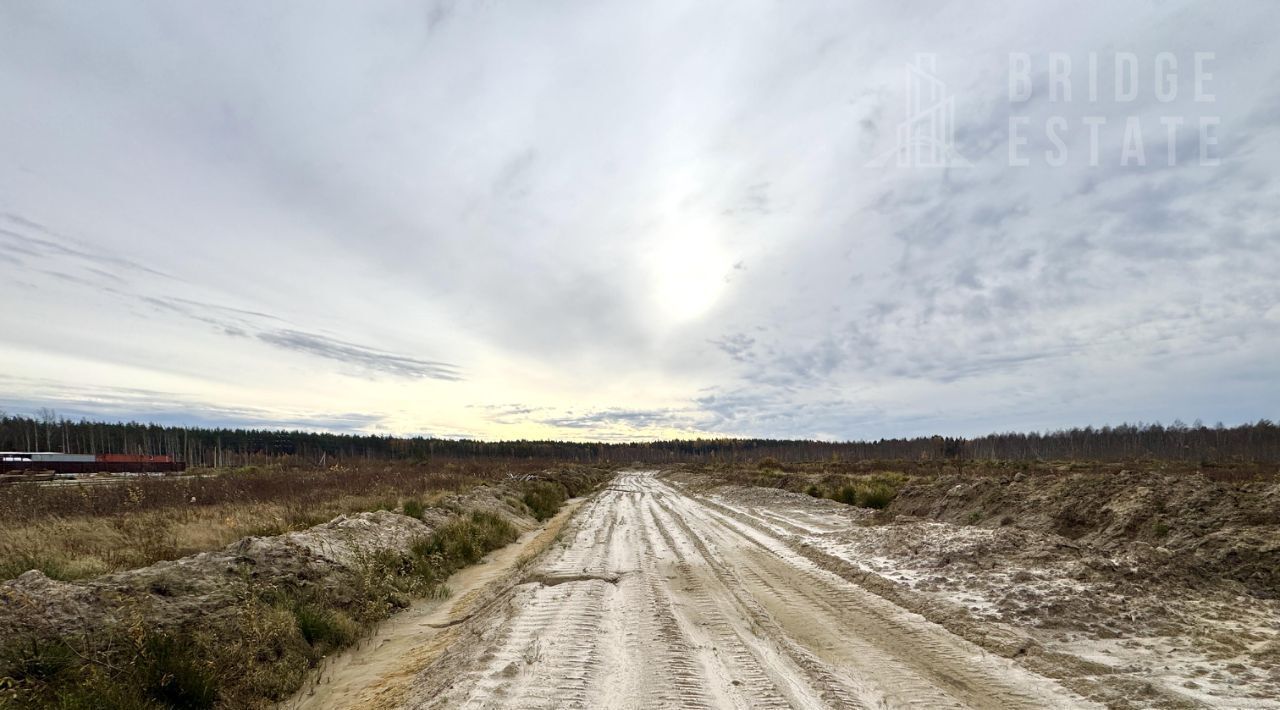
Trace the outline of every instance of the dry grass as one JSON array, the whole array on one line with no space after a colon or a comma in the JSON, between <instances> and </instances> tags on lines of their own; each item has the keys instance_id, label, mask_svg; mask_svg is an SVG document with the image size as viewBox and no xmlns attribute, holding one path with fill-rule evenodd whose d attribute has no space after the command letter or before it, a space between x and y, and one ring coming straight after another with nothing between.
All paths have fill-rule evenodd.
<instances>
[{"instance_id":1,"label":"dry grass","mask_svg":"<svg viewBox=\"0 0 1280 710\"><path fill-rule=\"evenodd\" d=\"M122 597L117 613L99 625L73 634L62 629L0 639L0 708L260 708L289 697L324 656L360 640L368 628L418 597L448 594L444 582L450 574L517 538L518 530L503 517L481 510L466 511L445 501L442 505L456 515L402 551L384 548L326 574L330 584L249 584L218 614L184 616L159 627L146 610L148 597ZM241 472L252 480L219 482L230 490L257 491L258 497L200 505L182 501L168 487L175 482L136 482L136 499L150 502L132 511L98 515L50 514L47 509L63 505L65 492L55 490L44 515L0 523L0 555L11 565L25 554L67 575L83 576L107 569L119 569L223 545L246 534L267 534L308 526L346 512L391 507L420 513L455 488L506 477L506 469L495 467L485 475L437 473L410 466L399 471ZM545 473L541 480L506 484L517 511L526 509L519 497L530 492L553 515L550 499L587 493L608 476L603 469L569 467ZM312 489L298 489L298 479L317 483ZM129 500L115 491L108 500Z\"/></svg>"},{"instance_id":2,"label":"dry grass","mask_svg":"<svg viewBox=\"0 0 1280 710\"><path fill-rule=\"evenodd\" d=\"M686 468L703 472L722 482L738 485L780 488L866 507L883 508L891 502L898 489L911 480L926 480L947 475L1007 477L1020 472L1036 476L1056 476L1084 473L1121 475L1126 472L1164 473L1190 476L1201 475L1212 481L1231 484L1276 480L1280 475L1280 465L1262 462L1197 462L1142 460L1119 462L1080 461L919 460L893 459L838 460L814 462L779 462L769 456L754 462L703 464L681 464Z\"/></svg>"},{"instance_id":3,"label":"dry grass","mask_svg":"<svg viewBox=\"0 0 1280 710\"><path fill-rule=\"evenodd\" d=\"M447 493L506 476L506 467L431 470L413 465L381 464L368 468L236 470L219 475L187 479L134 479L119 483L88 486L16 486L6 489L0 508L0 579L8 579L34 568L53 578L68 580L139 567L221 547L249 535L274 535L319 524L342 514L431 504Z\"/></svg>"},{"instance_id":4,"label":"dry grass","mask_svg":"<svg viewBox=\"0 0 1280 710\"><path fill-rule=\"evenodd\" d=\"M476 562L486 553L514 540L519 533L509 522L491 513L475 512L448 523L415 543L409 555L388 553L373 555L338 593L319 588L303 595L270 588L243 599L233 615L220 623L169 633L157 632L141 617L88 638L43 638L4 639L0 651L0 708L166 708L255 708L286 698L302 684L306 673L326 655L356 642L369 627L403 605L404 595L424 596L441 593L443 581L459 568Z\"/></svg>"},{"instance_id":5,"label":"dry grass","mask_svg":"<svg viewBox=\"0 0 1280 710\"><path fill-rule=\"evenodd\" d=\"M400 498L394 490L379 494L341 496L303 506L297 504L272 502L172 508L108 516L53 516L43 520L0 524L0 579L12 578L30 569L38 569L52 578L70 580L139 567L223 547L249 535L264 536L305 529L343 514L398 508ZM439 499L444 493L439 491L425 498L427 505Z\"/></svg>"}]
</instances>

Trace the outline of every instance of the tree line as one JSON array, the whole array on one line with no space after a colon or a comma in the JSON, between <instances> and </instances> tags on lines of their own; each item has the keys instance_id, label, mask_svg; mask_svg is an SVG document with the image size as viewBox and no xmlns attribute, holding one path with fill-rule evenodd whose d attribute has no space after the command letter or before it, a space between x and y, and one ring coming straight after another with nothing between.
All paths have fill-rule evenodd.
<instances>
[{"instance_id":1,"label":"tree line","mask_svg":"<svg viewBox=\"0 0 1280 710\"><path fill-rule=\"evenodd\" d=\"M0 415L0 451L54 451L70 453L103 453L171 455L194 466L239 466L285 459L313 463L357 459L444 461L488 459L660 463L755 460L768 457L781 461L898 459L923 460L1075 460L1116 461L1137 459L1280 462L1280 427L1268 420L1230 427L1179 422L1075 428L1039 433L995 433L974 438L924 437L835 442L800 440L717 438L615 443L522 440L488 441L259 429L183 427L131 422L71 421L47 409L32 417Z\"/></svg>"}]
</instances>

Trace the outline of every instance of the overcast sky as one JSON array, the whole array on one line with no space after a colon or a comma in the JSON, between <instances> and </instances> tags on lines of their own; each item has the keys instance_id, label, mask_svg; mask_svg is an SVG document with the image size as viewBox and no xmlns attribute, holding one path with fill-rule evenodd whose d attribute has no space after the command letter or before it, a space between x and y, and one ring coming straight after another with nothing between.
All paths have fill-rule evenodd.
<instances>
[{"instance_id":1,"label":"overcast sky","mask_svg":"<svg viewBox=\"0 0 1280 710\"><path fill-rule=\"evenodd\" d=\"M917 434L973 434L1126 421L1236 422L1280 415L1280 2L0 2L0 407L13 414L48 407L68 416L502 438L629 439L704 434L860 438ZM910 87L939 87L955 121L940 132L912 107ZM942 165L912 158L925 123Z\"/></svg>"}]
</instances>

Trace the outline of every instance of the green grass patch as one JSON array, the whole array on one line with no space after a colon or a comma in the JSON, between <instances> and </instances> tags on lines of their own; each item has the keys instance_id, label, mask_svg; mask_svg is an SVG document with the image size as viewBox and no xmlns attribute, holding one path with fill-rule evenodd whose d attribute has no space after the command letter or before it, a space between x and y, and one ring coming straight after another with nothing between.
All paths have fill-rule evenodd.
<instances>
[{"instance_id":1,"label":"green grass patch","mask_svg":"<svg viewBox=\"0 0 1280 710\"><path fill-rule=\"evenodd\" d=\"M351 617L339 610L312 603L299 603L291 609L299 631L306 642L321 655L333 650L342 648L354 642L359 637L360 627Z\"/></svg>"},{"instance_id":2,"label":"green grass patch","mask_svg":"<svg viewBox=\"0 0 1280 710\"><path fill-rule=\"evenodd\" d=\"M183 640L168 635L152 634L143 639L142 651L134 662L135 678L145 697L157 701L164 706L195 709L212 708L219 698L218 681L211 667L195 654L192 645Z\"/></svg>"},{"instance_id":3,"label":"green grass patch","mask_svg":"<svg viewBox=\"0 0 1280 710\"><path fill-rule=\"evenodd\" d=\"M478 562L487 552L512 542L518 537L518 531L508 522L495 514L483 512L473 512L468 516L443 525L430 536L415 543L412 549L413 555L430 567L451 573L458 568Z\"/></svg>"},{"instance_id":4,"label":"green grass patch","mask_svg":"<svg viewBox=\"0 0 1280 710\"><path fill-rule=\"evenodd\" d=\"M420 519L425 511L425 506L421 500L412 498L407 500L403 504L403 511L404 515L415 518Z\"/></svg>"},{"instance_id":5,"label":"green grass patch","mask_svg":"<svg viewBox=\"0 0 1280 710\"><path fill-rule=\"evenodd\" d=\"M538 481L527 484L523 496L523 501L538 521L543 521L555 515L558 510L568 497L565 487L555 482L543 481Z\"/></svg>"},{"instance_id":6,"label":"green grass patch","mask_svg":"<svg viewBox=\"0 0 1280 710\"><path fill-rule=\"evenodd\" d=\"M886 508L896 495L896 489L887 484L879 482L871 482L858 488L857 504L863 507L881 509Z\"/></svg>"},{"instance_id":7,"label":"green grass patch","mask_svg":"<svg viewBox=\"0 0 1280 710\"><path fill-rule=\"evenodd\" d=\"M877 477L867 477L856 481L842 485L829 496L833 500L849 505L875 509L882 509L887 507L897 495L898 485ZM815 486L810 486L810 495L814 495L813 490Z\"/></svg>"},{"instance_id":8,"label":"green grass patch","mask_svg":"<svg viewBox=\"0 0 1280 710\"><path fill-rule=\"evenodd\" d=\"M0 686L5 692L0 697L0 707L40 707L66 709L133 708L190 708L197 710L214 707L220 700L219 681L214 667L200 651L199 646L179 637L156 633L144 633L135 639L125 632L117 631L94 640L79 640L82 650L63 640L38 641L33 639L14 640L0 652Z\"/></svg>"}]
</instances>

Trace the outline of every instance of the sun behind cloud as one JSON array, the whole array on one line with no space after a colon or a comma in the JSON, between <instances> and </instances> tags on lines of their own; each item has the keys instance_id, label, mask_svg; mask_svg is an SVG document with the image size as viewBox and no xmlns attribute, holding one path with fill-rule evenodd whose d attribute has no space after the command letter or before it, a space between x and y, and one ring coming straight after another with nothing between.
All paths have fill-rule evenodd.
<instances>
[{"instance_id":1,"label":"sun behind cloud","mask_svg":"<svg viewBox=\"0 0 1280 710\"><path fill-rule=\"evenodd\" d=\"M652 283L652 295L654 306L659 317L675 323L684 323L698 319L710 311L721 298L727 286L726 277L732 268L733 258L720 243L716 228L708 223L697 223L675 229L659 238L649 255Z\"/></svg>"}]
</instances>

